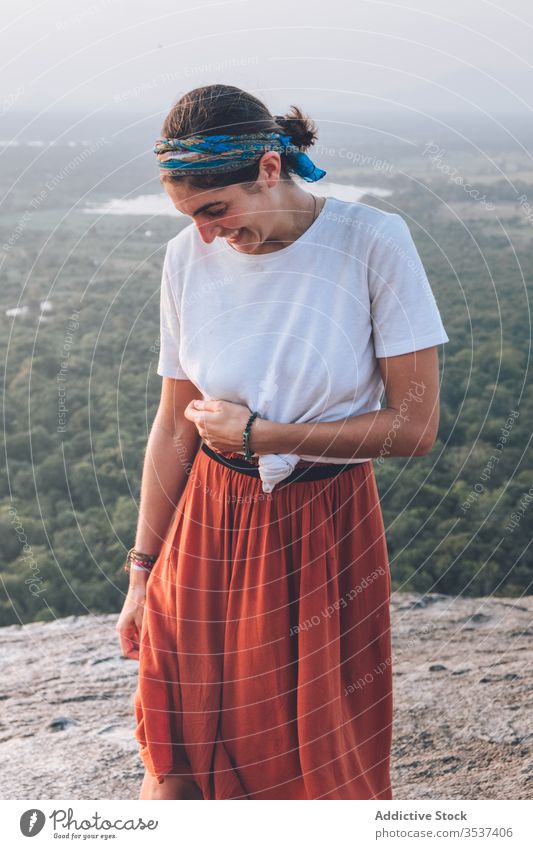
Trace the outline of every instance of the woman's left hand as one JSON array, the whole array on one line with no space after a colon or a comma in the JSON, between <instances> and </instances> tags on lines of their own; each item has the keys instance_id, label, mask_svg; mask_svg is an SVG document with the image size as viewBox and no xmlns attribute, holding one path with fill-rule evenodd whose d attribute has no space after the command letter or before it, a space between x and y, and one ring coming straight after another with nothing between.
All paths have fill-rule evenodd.
<instances>
[{"instance_id":1,"label":"woman's left hand","mask_svg":"<svg viewBox=\"0 0 533 849\"><path fill-rule=\"evenodd\" d=\"M224 452L243 452L243 433L251 411L246 405L242 405L222 400L192 400L184 410L184 416L195 423L202 440L212 449Z\"/></svg>"}]
</instances>

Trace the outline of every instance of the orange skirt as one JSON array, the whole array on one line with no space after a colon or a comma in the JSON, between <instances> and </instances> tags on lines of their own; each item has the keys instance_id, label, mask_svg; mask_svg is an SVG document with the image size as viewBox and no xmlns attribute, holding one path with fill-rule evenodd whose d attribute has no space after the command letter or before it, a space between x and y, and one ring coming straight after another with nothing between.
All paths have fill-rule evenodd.
<instances>
[{"instance_id":1,"label":"orange skirt","mask_svg":"<svg viewBox=\"0 0 533 849\"><path fill-rule=\"evenodd\" d=\"M145 768L161 783L168 774L194 778L206 799L391 799L390 756L392 721L392 683L390 621L390 574L383 521L372 460L355 464L349 469L326 479L278 484L270 494L263 493L260 480L219 463L199 449L149 581L141 634L138 687L135 696L136 737Z\"/></svg>"}]
</instances>

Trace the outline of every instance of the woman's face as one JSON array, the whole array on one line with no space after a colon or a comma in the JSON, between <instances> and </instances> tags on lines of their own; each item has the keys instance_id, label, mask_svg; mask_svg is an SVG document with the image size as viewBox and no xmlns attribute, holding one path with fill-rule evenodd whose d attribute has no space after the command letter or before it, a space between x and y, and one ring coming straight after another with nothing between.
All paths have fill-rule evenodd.
<instances>
[{"instance_id":1,"label":"woman's face","mask_svg":"<svg viewBox=\"0 0 533 849\"><path fill-rule=\"evenodd\" d=\"M176 182L164 181L163 185L176 209L192 218L204 243L211 243L216 238L224 238L235 249L244 253L262 253L261 246L271 236L273 227L273 212L275 208L275 197L279 189L279 156L270 152L262 157L257 184L258 191L254 192L246 191L238 184L216 189L199 189L189 186L185 180ZM274 170L270 167L274 162ZM275 158L278 162L276 168Z\"/></svg>"}]
</instances>

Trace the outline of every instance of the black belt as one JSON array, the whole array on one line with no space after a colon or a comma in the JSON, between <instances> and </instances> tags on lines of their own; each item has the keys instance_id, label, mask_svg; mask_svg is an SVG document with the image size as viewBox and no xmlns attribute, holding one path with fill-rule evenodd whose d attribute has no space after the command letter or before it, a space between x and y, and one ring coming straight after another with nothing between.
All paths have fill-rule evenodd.
<instances>
[{"instance_id":1,"label":"black belt","mask_svg":"<svg viewBox=\"0 0 533 849\"><path fill-rule=\"evenodd\" d=\"M287 483L317 480L331 477L348 470L357 464L351 462L344 464L325 464L306 467L302 467L294 470L291 474L282 480L277 486L281 486ZM259 469L254 464L250 463L244 458L228 458L223 455L212 450L203 441L200 448L211 458L231 469L258 478L260 477Z\"/></svg>"}]
</instances>

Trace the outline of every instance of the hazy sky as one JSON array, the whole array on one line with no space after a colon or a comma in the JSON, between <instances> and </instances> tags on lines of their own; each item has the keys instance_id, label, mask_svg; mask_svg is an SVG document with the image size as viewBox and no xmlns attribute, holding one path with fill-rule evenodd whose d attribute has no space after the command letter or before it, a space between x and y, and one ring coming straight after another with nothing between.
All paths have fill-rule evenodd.
<instances>
[{"instance_id":1,"label":"hazy sky","mask_svg":"<svg viewBox=\"0 0 533 849\"><path fill-rule=\"evenodd\" d=\"M446 112L532 113L533 5L530 0L412 0L385 2L378 0L221 0L158 0L154 3L124 0L2 0L0 117L11 111L103 110L163 114L180 94L198 85L216 82L232 83L255 92L277 113L294 101L309 110L351 111L392 109Z\"/></svg>"}]
</instances>

